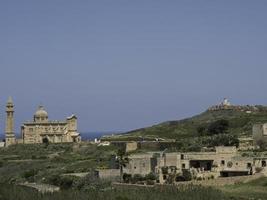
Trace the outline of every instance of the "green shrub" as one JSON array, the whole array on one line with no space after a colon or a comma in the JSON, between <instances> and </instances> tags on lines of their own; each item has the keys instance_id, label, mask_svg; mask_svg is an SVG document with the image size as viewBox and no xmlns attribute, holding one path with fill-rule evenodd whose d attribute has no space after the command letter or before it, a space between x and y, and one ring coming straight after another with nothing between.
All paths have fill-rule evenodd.
<instances>
[{"instance_id":1,"label":"green shrub","mask_svg":"<svg viewBox=\"0 0 267 200\"><path fill-rule=\"evenodd\" d=\"M208 126L207 131L208 135L214 135L218 134L227 133L227 132L229 128L229 121L227 120L221 119L219 120L218 120L212 123Z\"/></svg>"},{"instance_id":2,"label":"green shrub","mask_svg":"<svg viewBox=\"0 0 267 200\"><path fill-rule=\"evenodd\" d=\"M190 171L185 169L183 169L182 172L182 174L185 179L185 181L191 181L192 179L192 175Z\"/></svg>"},{"instance_id":3,"label":"green shrub","mask_svg":"<svg viewBox=\"0 0 267 200\"><path fill-rule=\"evenodd\" d=\"M162 174L168 174L168 167L162 167L161 170L162 170Z\"/></svg>"},{"instance_id":4,"label":"green shrub","mask_svg":"<svg viewBox=\"0 0 267 200\"><path fill-rule=\"evenodd\" d=\"M77 178L73 180L73 188L76 189L85 191L92 190L104 190L111 187L111 181L107 179L103 180L104 179L99 179L96 175L94 171L91 171L88 175L82 178Z\"/></svg>"},{"instance_id":5,"label":"green shrub","mask_svg":"<svg viewBox=\"0 0 267 200\"><path fill-rule=\"evenodd\" d=\"M72 187L74 180L73 178L68 176L63 176L65 177L61 177L60 180L60 185L59 185L61 189L70 189Z\"/></svg>"},{"instance_id":6,"label":"green shrub","mask_svg":"<svg viewBox=\"0 0 267 200\"><path fill-rule=\"evenodd\" d=\"M34 169L30 169L32 170L25 171L23 174L23 179L24 177L27 181L32 182L34 181L34 177L38 172L38 170Z\"/></svg>"},{"instance_id":7,"label":"green shrub","mask_svg":"<svg viewBox=\"0 0 267 200\"><path fill-rule=\"evenodd\" d=\"M61 180L60 175L50 175L46 180L45 182L52 185L59 186L60 186L60 184Z\"/></svg>"},{"instance_id":8,"label":"green shrub","mask_svg":"<svg viewBox=\"0 0 267 200\"><path fill-rule=\"evenodd\" d=\"M147 174L145 177L146 180L156 180L157 178L157 177L154 173L150 172L152 173Z\"/></svg>"},{"instance_id":9,"label":"green shrub","mask_svg":"<svg viewBox=\"0 0 267 200\"><path fill-rule=\"evenodd\" d=\"M90 189L86 191L68 190L64 190L51 194L40 194L35 190L29 188L18 186L9 185L3 184L5 185L0 185L0 196L5 197L2 199L31 200L84 200L131 200L185 200L226 200L225 196L219 190L208 187L203 187L194 185L178 186L165 186L143 187L127 187L129 186L117 187L112 189L98 190L94 190Z\"/></svg>"},{"instance_id":10,"label":"green shrub","mask_svg":"<svg viewBox=\"0 0 267 200\"><path fill-rule=\"evenodd\" d=\"M146 184L149 185L154 185L155 183L155 181L153 180L146 180Z\"/></svg>"},{"instance_id":11,"label":"green shrub","mask_svg":"<svg viewBox=\"0 0 267 200\"><path fill-rule=\"evenodd\" d=\"M124 173L123 176L123 180L125 183L129 183L130 182L132 177L131 174Z\"/></svg>"},{"instance_id":12,"label":"green shrub","mask_svg":"<svg viewBox=\"0 0 267 200\"><path fill-rule=\"evenodd\" d=\"M134 174L132 178L131 179L131 183L135 184L136 183L142 181L146 180L145 179L142 175L138 174Z\"/></svg>"}]
</instances>

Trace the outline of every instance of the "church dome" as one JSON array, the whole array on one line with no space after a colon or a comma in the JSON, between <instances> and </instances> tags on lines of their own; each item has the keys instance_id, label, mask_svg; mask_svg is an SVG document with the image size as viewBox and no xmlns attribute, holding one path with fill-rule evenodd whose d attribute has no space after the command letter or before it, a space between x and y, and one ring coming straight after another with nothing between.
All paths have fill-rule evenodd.
<instances>
[{"instance_id":1,"label":"church dome","mask_svg":"<svg viewBox=\"0 0 267 200\"><path fill-rule=\"evenodd\" d=\"M45 110L43 106L39 106L39 107L35 114L35 117L48 117L48 114Z\"/></svg>"},{"instance_id":2,"label":"church dome","mask_svg":"<svg viewBox=\"0 0 267 200\"><path fill-rule=\"evenodd\" d=\"M37 122L46 122L48 119L48 114L45 110L43 106L39 106L39 107L34 116L34 121Z\"/></svg>"}]
</instances>

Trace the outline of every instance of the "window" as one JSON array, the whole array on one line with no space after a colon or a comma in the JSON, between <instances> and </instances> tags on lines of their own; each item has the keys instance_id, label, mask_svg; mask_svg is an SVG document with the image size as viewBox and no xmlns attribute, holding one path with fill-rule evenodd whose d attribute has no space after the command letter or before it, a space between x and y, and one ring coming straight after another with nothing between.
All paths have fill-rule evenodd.
<instances>
[{"instance_id":1,"label":"window","mask_svg":"<svg viewBox=\"0 0 267 200\"><path fill-rule=\"evenodd\" d=\"M251 163L247 163L247 168L251 168L252 164L251 166Z\"/></svg>"},{"instance_id":2,"label":"window","mask_svg":"<svg viewBox=\"0 0 267 200\"><path fill-rule=\"evenodd\" d=\"M182 169L185 169L185 164L182 164Z\"/></svg>"},{"instance_id":3,"label":"window","mask_svg":"<svg viewBox=\"0 0 267 200\"><path fill-rule=\"evenodd\" d=\"M221 165L225 165L225 160L221 160Z\"/></svg>"},{"instance_id":4,"label":"window","mask_svg":"<svg viewBox=\"0 0 267 200\"><path fill-rule=\"evenodd\" d=\"M262 161L262 167L266 167L266 161L264 161L266 160Z\"/></svg>"},{"instance_id":5,"label":"window","mask_svg":"<svg viewBox=\"0 0 267 200\"><path fill-rule=\"evenodd\" d=\"M233 164L230 160L227 164L227 167L230 168L234 165Z\"/></svg>"},{"instance_id":6,"label":"window","mask_svg":"<svg viewBox=\"0 0 267 200\"><path fill-rule=\"evenodd\" d=\"M185 159L184 158L184 154L181 154L181 160Z\"/></svg>"}]
</instances>

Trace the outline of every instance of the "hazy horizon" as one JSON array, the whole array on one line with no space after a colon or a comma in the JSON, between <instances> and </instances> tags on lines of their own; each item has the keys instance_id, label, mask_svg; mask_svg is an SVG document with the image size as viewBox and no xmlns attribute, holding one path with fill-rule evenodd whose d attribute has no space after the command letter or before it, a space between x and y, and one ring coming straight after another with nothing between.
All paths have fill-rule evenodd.
<instances>
[{"instance_id":1,"label":"hazy horizon","mask_svg":"<svg viewBox=\"0 0 267 200\"><path fill-rule=\"evenodd\" d=\"M55 1L13 0L0 2L0 70L0 133L5 131L5 107L8 97L12 96L15 106L15 131L19 133L20 125L24 122L32 119L38 105L43 104L51 120L63 120L73 113L77 115L79 132L106 131L127 131L144 127L166 121L186 118L204 111L210 106L219 103L225 96L234 104L267 105L267 96L265 92L267 68L267 1L232 0L220 1L153 1L124 1L120 0L108 1Z\"/></svg>"}]
</instances>

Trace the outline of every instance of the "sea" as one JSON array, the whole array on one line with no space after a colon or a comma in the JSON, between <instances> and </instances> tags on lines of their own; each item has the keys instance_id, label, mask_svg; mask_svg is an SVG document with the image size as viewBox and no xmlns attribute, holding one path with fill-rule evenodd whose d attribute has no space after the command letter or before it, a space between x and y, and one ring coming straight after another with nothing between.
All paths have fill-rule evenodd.
<instances>
[{"instance_id":1,"label":"sea","mask_svg":"<svg viewBox=\"0 0 267 200\"><path fill-rule=\"evenodd\" d=\"M102 136L107 135L111 135L115 133L120 133L118 132L81 132L80 135L81 133L82 140L94 140L95 138L100 139Z\"/></svg>"}]
</instances>

